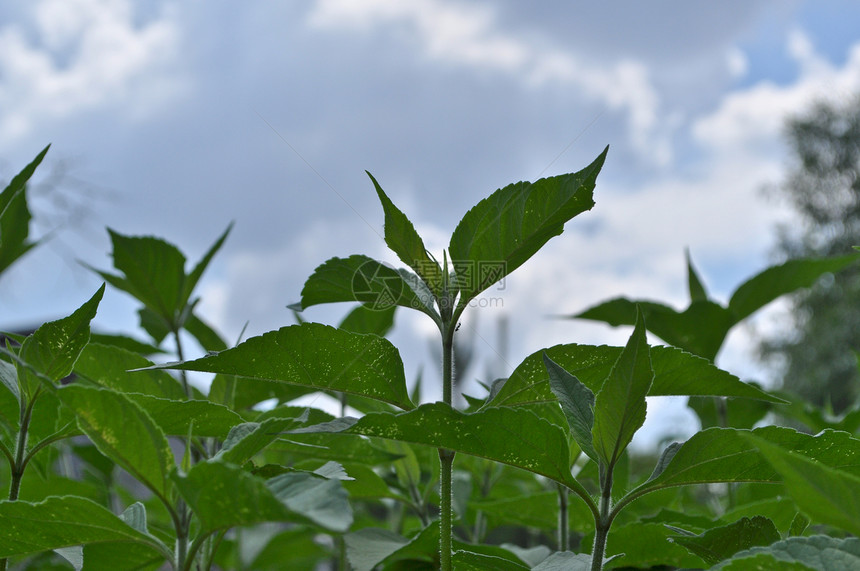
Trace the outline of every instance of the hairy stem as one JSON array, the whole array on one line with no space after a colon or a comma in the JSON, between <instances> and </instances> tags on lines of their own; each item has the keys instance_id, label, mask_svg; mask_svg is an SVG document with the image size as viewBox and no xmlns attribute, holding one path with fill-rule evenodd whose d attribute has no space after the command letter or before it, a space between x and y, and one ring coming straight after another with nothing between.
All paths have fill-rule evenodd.
<instances>
[{"instance_id":1,"label":"hairy stem","mask_svg":"<svg viewBox=\"0 0 860 571\"><path fill-rule=\"evenodd\" d=\"M558 523L558 538L557 542L559 551L569 551L568 509L568 489L561 484L557 484L559 504Z\"/></svg>"},{"instance_id":2,"label":"hairy stem","mask_svg":"<svg viewBox=\"0 0 860 571\"><path fill-rule=\"evenodd\" d=\"M601 494L599 512L599 517L596 523L594 544L592 552L592 562L591 571L602 571L606 542L613 518L611 502L611 494L614 466L605 466L601 461L600 466Z\"/></svg>"},{"instance_id":3,"label":"hairy stem","mask_svg":"<svg viewBox=\"0 0 860 571\"><path fill-rule=\"evenodd\" d=\"M453 463L455 452L440 448L438 451L440 460L440 567L442 571L453 571L452 553L453 517L452 492ZM450 321L443 326L442 352L443 364L442 370L443 378L443 402L452 406L453 398L453 388L454 364L453 343L454 329Z\"/></svg>"}]
</instances>

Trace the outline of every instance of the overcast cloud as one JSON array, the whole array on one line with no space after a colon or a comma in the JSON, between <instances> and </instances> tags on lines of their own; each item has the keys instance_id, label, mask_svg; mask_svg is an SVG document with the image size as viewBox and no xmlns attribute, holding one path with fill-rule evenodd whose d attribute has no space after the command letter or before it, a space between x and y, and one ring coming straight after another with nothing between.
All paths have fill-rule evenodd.
<instances>
[{"instance_id":1,"label":"overcast cloud","mask_svg":"<svg viewBox=\"0 0 860 571\"><path fill-rule=\"evenodd\" d=\"M682 2L523 3L449 0L321 0L302 2L154 2L144 5L126 0L42 0L5 2L0 9L0 178L8 179L50 141L53 145L40 177L64 173L54 195L36 195L37 235L55 231L50 241L0 279L0 327L23 325L68 314L98 287L98 280L77 266L75 259L109 268L107 226L125 234L154 234L177 244L194 261L233 219L236 228L202 282L203 313L232 340L247 322L250 335L292 323L286 304L297 300L304 280L327 257L363 253L395 262L382 243L382 213L364 169L371 171L437 254L464 212L488 193L511 182L579 170L608 144L612 146L595 193L597 207L568 224L566 232L507 280L501 307L477 309L466 316L482 360L468 375L486 381L488 365L502 371L493 324L504 313L511 322L510 366L539 348L562 342L622 343L628 333L588 323L543 320L542 315L573 312L619 293L684 304L684 250L687 246L715 296L723 300L739 282L769 264L774 224L789 214L762 196L761 187L778 182L788 162L781 135L785 120L820 99L843 102L860 90L860 35L848 24L860 20L860 8L849 2L776 1ZM393 339L401 347L410 377L422 366L432 376L429 324L403 313ZM135 327L134 304L115 291L106 297L95 323L108 331ZM723 366L742 376L760 373L747 352L749 335L739 331L721 356ZM348 307L309 309L309 319L336 322ZM59 197L77 206L73 216L55 216ZM664 406L670 424L684 412Z\"/></svg>"}]
</instances>

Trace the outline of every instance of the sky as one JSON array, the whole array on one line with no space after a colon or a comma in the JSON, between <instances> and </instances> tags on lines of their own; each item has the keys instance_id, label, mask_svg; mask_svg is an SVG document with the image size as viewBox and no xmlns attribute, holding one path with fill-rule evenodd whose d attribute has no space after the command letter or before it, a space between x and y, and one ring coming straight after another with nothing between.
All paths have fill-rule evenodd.
<instances>
[{"instance_id":1,"label":"sky","mask_svg":"<svg viewBox=\"0 0 860 571\"><path fill-rule=\"evenodd\" d=\"M850 1L728 0L718 3L605 1L599 3L436 0L318 0L279 2L80 0L13 0L0 4L0 181L8 181L49 142L52 146L31 187L33 234L45 243L0 278L0 329L25 326L68 315L94 293L101 281L78 262L110 270L108 227L127 235L155 235L177 245L194 264L231 221L236 227L200 283L200 314L232 341L295 323L286 306L298 300L303 282L326 258L361 253L402 266L381 240L383 214L366 169L415 224L430 250L440 257L458 220L476 202L509 183L580 170L611 145L594 194L596 206L567 224L565 231L464 315L462 333L474 344L475 362L463 379L469 393L482 394L477 382L508 374L527 354L558 343L623 344L630 332L589 322L547 318L576 312L617 295L663 301L680 308L686 304L685 247L715 299L724 302L739 283L772 263L776 224L792 224L792 214L773 192L792 163L784 138L785 121L807 112L815 102L845 103L860 90L860 5ZM433 326L423 315L399 312L391 339L402 351L408 379L423 371L426 400L439 400ZM736 328L717 363L745 379L767 380L768 373L753 357L754 333L782 326L778 303L750 326ZM648 437L689 434L695 424L678 399L650 399ZM136 331L136 304L121 292L108 291L93 325L102 332ZM350 308L340 305L308 309L304 318L336 324ZM500 318L508 322L509 340L499 340Z\"/></svg>"}]
</instances>

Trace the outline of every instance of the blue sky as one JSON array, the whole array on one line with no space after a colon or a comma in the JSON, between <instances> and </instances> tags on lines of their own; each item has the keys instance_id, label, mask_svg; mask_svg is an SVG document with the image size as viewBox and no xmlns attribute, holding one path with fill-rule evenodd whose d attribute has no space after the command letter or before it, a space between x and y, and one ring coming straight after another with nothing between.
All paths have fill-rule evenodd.
<instances>
[{"instance_id":1,"label":"blue sky","mask_svg":"<svg viewBox=\"0 0 860 571\"><path fill-rule=\"evenodd\" d=\"M535 3L446 0L320 0L296 2L132 2L128 0L39 0L4 2L0 8L0 179L8 179L49 142L53 145L36 183L61 182L34 187L35 234L52 238L0 279L0 327L23 325L68 314L100 285L76 260L109 268L107 226L126 234L154 234L177 244L194 262L232 220L235 230L201 283L202 313L232 340L247 322L251 336L292 323L286 304L297 301L303 280L327 257L364 253L396 263L381 241L382 213L364 169L371 171L438 255L463 212L501 185L581 169L609 143L612 147L594 195L598 204L507 280L502 306L465 315L482 361L468 376L486 380L488 365L508 370L530 352L558 343L622 343L628 333L585 322L546 321L542 315L573 312L620 294L684 304L684 248L688 248L715 297L723 300L738 283L770 263L775 224L792 220L781 204L764 198L761 188L778 183L790 162L781 137L785 118L804 112L817 98L839 103L856 96L860 82L860 6L853 2L784 1ZM411 377L421 367L432 377L431 324L403 313L394 334ZM116 291L106 296L95 324L106 331L135 328L135 305ZM748 352L750 330L734 333L719 362L741 376L764 375ZM507 366L497 362L494 323L504 313L512 330ZM684 423L685 411L655 402L650 417L662 417L664 432ZM336 323L347 307L309 309L307 318ZM776 317L757 320L759 330L774 327Z\"/></svg>"}]
</instances>

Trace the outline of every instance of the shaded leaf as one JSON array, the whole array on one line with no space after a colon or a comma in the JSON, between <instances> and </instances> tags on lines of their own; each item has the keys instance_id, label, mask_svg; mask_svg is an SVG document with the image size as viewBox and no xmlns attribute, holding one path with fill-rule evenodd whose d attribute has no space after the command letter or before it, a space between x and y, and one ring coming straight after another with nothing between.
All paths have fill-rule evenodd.
<instances>
[{"instance_id":1,"label":"shaded leaf","mask_svg":"<svg viewBox=\"0 0 860 571\"><path fill-rule=\"evenodd\" d=\"M592 556L587 554L575 554L571 552L555 552L532 569L535 571L591 571L592 567Z\"/></svg>"},{"instance_id":2,"label":"shaded leaf","mask_svg":"<svg viewBox=\"0 0 860 571\"><path fill-rule=\"evenodd\" d=\"M494 192L466 213L455 229L450 240L449 249L460 292L459 306L464 307L476 295L512 272L539 250L552 237L561 234L565 223L594 205L592 194L598 174L606 157L608 146L588 167L576 173L541 179L533 183L523 182L512 184Z\"/></svg>"},{"instance_id":3,"label":"shaded leaf","mask_svg":"<svg viewBox=\"0 0 860 571\"><path fill-rule=\"evenodd\" d=\"M203 400L174 400L155 397L148 395L131 393L126 395L127 399L142 407L167 436L186 436L192 427L194 436L224 438L234 426L243 422L243 418L239 415L225 406Z\"/></svg>"},{"instance_id":4,"label":"shaded leaf","mask_svg":"<svg viewBox=\"0 0 860 571\"><path fill-rule=\"evenodd\" d=\"M387 413L370 413L359 419L349 417L310 427L299 429L293 432L330 432L371 436L434 446L493 460L543 475L568 487L587 497L583 487L571 476L568 441L562 429L524 409L502 408L490 408L474 413L463 413L441 402L422 405L411 411L397 414Z\"/></svg>"},{"instance_id":5,"label":"shaded leaf","mask_svg":"<svg viewBox=\"0 0 860 571\"><path fill-rule=\"evenodd\" d=\"M403 366L398 350L388 341L377 336L355 334L317 323L303 323L253 337L233 348L195 360L154 366L149 369L176 369L218 373L262 380L276 381L325 390L335 390L387 402L403 409L410 409L414 407L408 397ZM237 391L243 382L237 380Z\"/></svg>"},{"instance_id":6,"label":"shaded leaf","mask_svg":"<svg viewBox=\"0 0 860 571\"><path fill-rule=\"evenodd\" d=\"M496 555L482 554L464 550L458 550L453 553L453 564L457 570L472 571L483 571L490 569L501 571L518 571L531 569L530 567L521 562L513 561Z\"/></svg>"},{"instance_id":7,"label":"shaded leaf","mask_svg":"<svg viewBox=\"0 0 860 571\"><path fill-rule=\"evenodd\" d=\"M687 266L688 280L688 290L691 303L697 301L707 301L708 297L707 292L693 264L689 250L688 248L685 252Z\"/></svg>"},{"instance_id":8,"label":"shaded leaf","mask_svg":"<svg viewBox=\"0 0 860 571\"><path fill-rule=\"evenodd\" d=\"M819 535L810 537L793 537L777 542L766 547L754 547L736 554L730 560L724 561L712 568L714 570L730 569L739 571L753 568L789 570L852 569L860 567L860 539L855 537L842 539Z\"/></svg>"},{"instance_id":9,"label":"shaded leaf","mask_svg":"<svg viewBox=\"0 0 860 571\"><path fill-rule=\"evenodd\" d=\"M77 375L100 386L125 393L139 393L159 397L178 400L184 399L188 396L178 380L165 371L147 370L129 373L130 370L151 366L152 362L137 354L122 348L90 342L83 350L73 368Z\"/></svg>"},{"instance_id":10,"label":"shaded leaf","mask_svg":"<svg viewBox=\"0 0 860 571\"><path fill-rule=\"evenodd\" d=\"M698 535L685 534L672 536L671 540L687 549L692 553L700 557L709 565L713 565L732 556L738 552L756 546L767 546L780 540L780 535L772 521L764 517L757 516L752 518L743 518L729 525L712 528Z\"/></svg>"},{"instance_id":11,"label":"shaded leaf","mask_svg":"<svg viewBox=\"0 0 860 571\"><path fill-rule=\"evenodd\" d=\"M233 465L220 462L205 462L195 465L185 476L175 472L174 480L179 491L200 521L202 528L201 533L206 534L216 530L271 521L293 521L316 524L334 531L345 531L352 524L352 516L345 492L337 480L330 480L305 472L296 472L279 476L267 482Z\"/></svg>"},{"instance_id":12,"label":"shaded leaf","mask_svg":"<svg viewBox=\"0 0 860 571\"><path fill-rule=\"evenodd\" d=\"M359 305L351 311L342 321L339 325L339 328L350 332L362 334L373 334L383 337L390 331L394 324L394 318L396 306L392 306L386 309L376 310L370 309L363 305Z\"/></svg>"},{"instance_id":13,"label":"shaded leaf","mask_svg":"<svg viewBox=\"0 0 860 571\"><path fill-rule=\"evenodd\" d=\"M597 461L597 456L592 443L592 429L594 422L594 393L574 376L563 369L544 354L544 361L548 372L550 385L553 392L558 399L570 427L571 433L583 452L593 460Z\"/></svg>"},{"instance_id":14,"label":"shaded leaf","mask_svg":"<svg viewBox=\"0 0 860 571\"><path fill-rule=\"evenodd\" d=\"M797 452L786 450L754 435L745 435L760 451L782 477L787 491L802 510L816 521L826 523L848 531L856 535L860 534L860 475L850 473L833 468ZM860 458L860 440L850 440L851 447L846 446L843 450L845 456L857 462Z\"/></svg>"}]
</instances>

